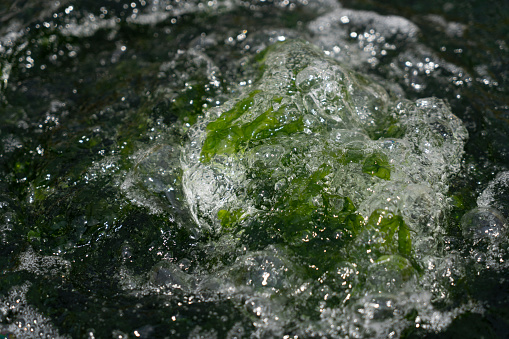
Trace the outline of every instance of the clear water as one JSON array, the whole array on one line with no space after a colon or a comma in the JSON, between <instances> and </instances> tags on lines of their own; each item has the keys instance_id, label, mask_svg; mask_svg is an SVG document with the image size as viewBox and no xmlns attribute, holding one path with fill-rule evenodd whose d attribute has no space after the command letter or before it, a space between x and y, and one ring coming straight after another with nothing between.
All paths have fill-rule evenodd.
<instances>
[{"instance_id":1,"label":"clear water","mask_svg":"<svg viewBox=\"0 0 509 339\"><path fill-rule=\"evenodd\" d=\"M314 338L505 337L509 330L508 257L509 176L508 139L508 5L503 2L432 2L410 5L404 2L343 1L152 1L0 2L0 216L0 337L145 338Z\"/></svg>"}]
</instances>

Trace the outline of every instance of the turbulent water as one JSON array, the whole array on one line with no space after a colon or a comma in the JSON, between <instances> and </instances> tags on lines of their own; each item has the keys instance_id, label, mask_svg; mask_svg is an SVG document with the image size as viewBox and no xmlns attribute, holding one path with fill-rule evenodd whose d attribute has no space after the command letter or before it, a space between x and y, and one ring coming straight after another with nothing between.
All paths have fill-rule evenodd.
<instances>
[{"instance_id":1,"label":"turbulent water","mask_svg":"<svg viewBox=\"0 0 509 339\"><path fill-rule=\"evenodd\" d=\"M508 231L509 203L508 47L506 42L509 7L503 2L429 2L426 7L394 2L348 1L111 1L57 1L41 5L32 0L0 4L0 216L0 338L44 337L129 338L320 338L505 337L509 329Z\"/></svg>"}]
</instances>

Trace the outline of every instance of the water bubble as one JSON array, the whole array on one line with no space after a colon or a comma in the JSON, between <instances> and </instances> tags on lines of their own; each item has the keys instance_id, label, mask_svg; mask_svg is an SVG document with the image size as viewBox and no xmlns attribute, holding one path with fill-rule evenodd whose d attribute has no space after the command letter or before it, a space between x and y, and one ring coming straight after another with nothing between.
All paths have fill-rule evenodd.
<instances>
[{"instance_id":1,"label":"water bubble","mask_svg":"<svg viewBox=\"0 0 509 339\"><path fill-rule=\"evenodd\" d=\"M505 171L497 174L494 180L491 181L483 192L478 196L477 203L479 207L492 207L496 209L502 213L505 217L509 217L509 171Z\"/></svg>"},{"instance_id":2,"label":"water bubble","mask_svg":"<svg viewBox=\"0 0 509 339\"><path fill-rule=\"evenodd\" d=\"M414 268L409 260L399 255L391 255L389 256L383 256L377 259L374 264L369 267L367 271L367 278L366 283L368 287L368 290L372 290L384 293L396 292L402 288L405 283L411 285L416 283L417 272Z\"/></svg>"},{"instance_id":3,"label":"water bubble","mask_svg":"<svg viewBox=\"0 0 509 339\"><path fill-rule=\"evenodd\" d=\"M150 278L151 282L158 286L167 287L171 289L175 289L188 290L194 285L194 281L193 277L183 272L181 268L177 265L167 261L163 261L153 267L150 274Z\"/></svg>"},{"instance_id":4,"label":"water bubble","mask_svg":"<svg viewBox=\"0 0 509 339\"><path fill-rule=\"evenodd\" d=\"M125 261L131 259L132 255L132 249L130 245L126 243L126 244L123 245L120 250L120 257Z\"/></svg>"},{"instance_id":5,"label":"water bubble","mask_svg":"<svg viewBox=\"0 0 509 339\"><path fill-rule=\"evenodd\" d=\"M189 270L192 264L192 261L186 258L184 258L180 260L179 261L177 264L180 269L185 272Z\"/></svg>"},{"instance_id":6,"label":"water bubble","mask_svg":"<svg viewBox=\"0 0 509 339\"><path fill-rule=\"evenodd\" d=\"M20 328L24 328L26 324L26 322L24 318L19 318L14 321L14 323Z\"/></svg>"},{"instance_id":7,"label":"water bubble","mask_svg":"<svg viewBox=\"0 0 509 339\"><path fill-rule=\"evenodd\" d=\"M501 213L497 209L486 207L478 207L469 212L462 217L461 222L463 236L470 241L477 242L486 239L491 243L497 243L506 238L507 226L507 222Z\"/></svg>"},{"instance_id":8,"label":"water bubble","mask_svg":"<svg viewBox=\"0 0 509 339\"><path fill-rule=\"evenodd\" d=\"M247 285L256 288L266 288L274 290L278 290L289 287L289 283L288 276L293 273L291 265L277 252L269 251L263 252L255 252L238 258L231 271L232 278L240 285Z\"/></svg>"}]
</instances>

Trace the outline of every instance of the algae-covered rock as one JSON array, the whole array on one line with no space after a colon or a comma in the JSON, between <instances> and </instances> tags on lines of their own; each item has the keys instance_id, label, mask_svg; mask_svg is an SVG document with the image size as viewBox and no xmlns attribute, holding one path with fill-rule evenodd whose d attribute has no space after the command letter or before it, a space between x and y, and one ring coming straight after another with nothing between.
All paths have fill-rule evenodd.
<instances>
[{"instance_id":1,"label":"algae-covered rock","mask_svg":"<svg viewBox=\"0 0 509 339\"><path fill-rule=\"evenodd\" d=\"M401 258L397 263L409 261L417 269L413 254L417 251L421 256L434 250L432 237L442 232L438 220L447 209L447 179L458 170L467 133L460 120L452 114L446 103L436 97L411 101L394 97L380 84L327 57L319 50L308 43L297 40L280 43L267 48L259 59L261 77L239 97L212 111L190 131L190 140L183 153L183 186L191 211L200 229L214 234L233 233L255 250L273 243L282 243L299 250L305 258L320 258L322 265L335 265L340 261L390 262L386 258Z\"/></svg>"}]
</instances>

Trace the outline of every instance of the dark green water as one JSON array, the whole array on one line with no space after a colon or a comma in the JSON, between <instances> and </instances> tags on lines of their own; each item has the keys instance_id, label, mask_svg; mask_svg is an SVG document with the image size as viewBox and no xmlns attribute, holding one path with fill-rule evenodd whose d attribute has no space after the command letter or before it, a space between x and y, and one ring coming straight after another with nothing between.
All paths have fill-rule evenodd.
<instances>
[{"instance_id":1,"label":"dark green water","mask_svg":"<svg viewBox=\"0 0 509 339\"><path fill-rule=\"evenodd\" d=\"M509 332L509 261L507 219L509 215L509 3L502 1L342 1L118 1L47 1L0 1L0 337L145 338L322 338L369 337L505 338ZM359 176L327 169L309 170L327 148L323 135L338 127L328 122L311 139L290 136L272 153L293 154L276 162L245 163L249 171L195 178L203 167L221 171L232 163L192 161L193 143L221 127L200 127L237 100L266 89L263 75L271 61L267 46L293 39L310 42L325 52L327 65L336 65L367 78L366 93L391 93L387 102L434 97L444 100L469 133L459 160L448 158L439 146L431 146L439 158L414 155L423 162L387 165L383 156L351 156L361 169ZM422 202L410 193L415 205L399 209L392 220L376 223L396 228L394 239L382 239L383 247L361 247L370 226L381 199L355 198L356 188L397 180L397 172L408 182L432 180L430 201ZM410 160L421 139L392 135L388 128L374 131L368 149L376 149L375 141L394 136L411 144ZM342 186L337 182L351 178L353 183L340 192L354 203L341 202L337 211L332 208ZM211 191L209 184L228 178L231 189ZM303 222L319 224L325 237L314 236ZM281 218L264 212L274 207L288 211ZM368 263L390 255L388 267ZM282 177L291 184L280 196L278 186ZM219 200L223 213L201 202ZM252 146L252 140L230 137L234 141ZM295 234L313 241L296 243ZM235 174L250 175L247 181L237 180ZM230 153L212 148L211 156ZM348 148L345 154L356 154L357 148ZM346 236L356 240L329 241ZM223 201L233 191L236 199ZM452 170L439 160L449 160Z\"/></svg>"}]
</instances>

